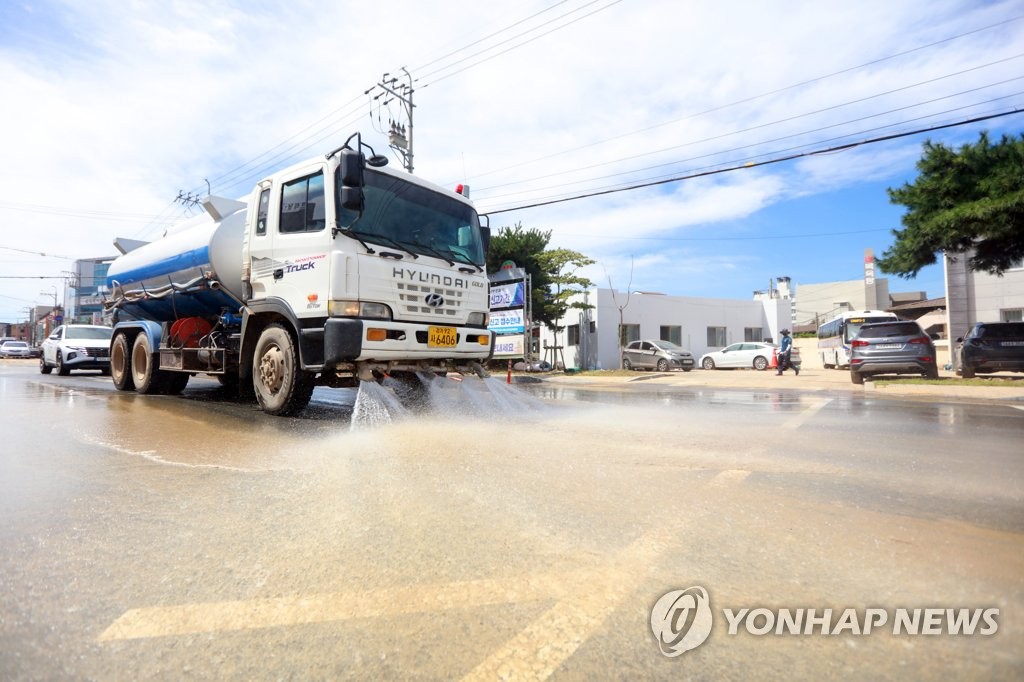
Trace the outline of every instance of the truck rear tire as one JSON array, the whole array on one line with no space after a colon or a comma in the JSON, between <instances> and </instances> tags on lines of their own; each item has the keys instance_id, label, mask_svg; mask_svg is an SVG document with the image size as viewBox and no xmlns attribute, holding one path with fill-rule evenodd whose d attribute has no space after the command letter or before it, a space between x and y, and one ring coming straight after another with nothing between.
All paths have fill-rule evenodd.
<instances>
[{"instance_id":1,"label":"truck rear tire","mask_svg":"<svg viewBox=\"0 0 1024 682\"><path fill-rule=\"evenodd\" d=\"M143 332L137 335L132 347L131 360L131 376L137 393L144 394L158 394L166 392L167 373L159 370L155 365L152 357L151 346L147 334Z\"/></svg>"},{"instance_id":2,"label":"truck rear tire","mask_svg":"<svg viewBox=\"0 0 1024 682\"><path fill-rule=\"evenodd\" d=\"M134 391L134 383L131 371L131 351L126 334L120 332L115 335L111 347L111 357L110 372L115 388L121 391Z\"/></svg>"},{"instance_id":3,"label":"truck rear tire","mask_svg":"<svg viewBox=\"0 0 1024 682\"><path fill-rule=\"evenodd\" d=\"M314 387L314 374L301 370L296 344L288 330L279 324L272 324L263 330L257 343L253 359L253 385L258 402L264 412L272 415L283 416L293 415L305 408L311 398Z\"/></svg>"}]
</instances>

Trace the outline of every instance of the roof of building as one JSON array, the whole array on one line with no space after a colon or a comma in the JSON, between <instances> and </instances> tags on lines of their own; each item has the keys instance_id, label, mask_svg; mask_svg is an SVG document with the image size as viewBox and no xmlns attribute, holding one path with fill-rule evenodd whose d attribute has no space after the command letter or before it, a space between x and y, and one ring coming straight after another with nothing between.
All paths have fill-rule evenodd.
<instances>
[{"instance_id":1,"label":"roof of building","mask_svg":"<svg viewBox=\"0 0 1024 682\"><path fill-rule=\"evenodd\" d=\"M891 306L887 310L894 312L902 311L921 310L928 310L946 307L946 301L945 297L940 297Z\"/></svg>"}]
</instances>

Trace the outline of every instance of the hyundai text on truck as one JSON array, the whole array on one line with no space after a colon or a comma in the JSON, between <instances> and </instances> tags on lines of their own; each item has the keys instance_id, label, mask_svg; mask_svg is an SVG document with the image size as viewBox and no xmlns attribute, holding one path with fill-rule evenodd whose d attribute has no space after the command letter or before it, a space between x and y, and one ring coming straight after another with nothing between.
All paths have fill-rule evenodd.
<instances>
[{"instance_id":1,"label":"hyundai text on truck","mask_svg":"<svg viewBox=\"0 0 1024 682\"><path fill-rule=\"evenodd\" d=\"M390 376L416 387L418 373L484 373L481 363L493 353L493 335L488 329L488 282L484 266L489 234L469 200L463 195L389 168L356 133L343 146L323 156L282 170L259 182L243 201L209 195L202 203L206 212L168 231L162 238L125 252L111 264L107 277L114 328L110 346L112 380L119 390L143 393L181 393L192 374L206 373L218 377L223 385L252 391L265 413L291 415L306 407L315 386L348 387Z\"/></svg>"}]
</instances>

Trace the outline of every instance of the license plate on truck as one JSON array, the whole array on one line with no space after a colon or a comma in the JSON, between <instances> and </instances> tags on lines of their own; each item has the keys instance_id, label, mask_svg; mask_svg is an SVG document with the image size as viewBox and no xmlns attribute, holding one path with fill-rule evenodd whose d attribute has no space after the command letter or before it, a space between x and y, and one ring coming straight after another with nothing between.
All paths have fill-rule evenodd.
<instances>
[{"instance_id":1,"label":"license plate on truck","mask_svg":"<svg viewBox=\"0 0 1024 682\"><path fill-rule=\"evenodd\" d=\"M428 347L454 348L457 344L457 333L455 327L450 327L428 326Z\"/></svg>"}]
</instances>

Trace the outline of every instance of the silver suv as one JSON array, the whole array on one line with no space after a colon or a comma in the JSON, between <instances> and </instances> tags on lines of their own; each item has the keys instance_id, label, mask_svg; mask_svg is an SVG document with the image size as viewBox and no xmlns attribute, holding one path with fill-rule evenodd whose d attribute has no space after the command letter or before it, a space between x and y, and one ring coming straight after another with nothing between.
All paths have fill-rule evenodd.
<instances>
[{"instance_id":1,"label":"silver suv","mask_svg":"<svg viewBox=\"0 0 1024 682\"><path fill-rule=\"evenodd\" d=\"M851 379L854 384L863 384L865 377L880 374L920 374L928 378L938 378L938 373L935 348L931 338L914 321L894 321L863 324L851 342L850 357L850 367Z\"/></svg>"},{"instance_id":2,"label":"silver suv","mask_svg":"<svg viewBox=\"0 0 1024 682\"><path fill-rule=\"evenodd\" d=\"M666 371L670 369L681 369L687 372L693 369L695 363L693 355L688 351L671 342L662 340L638 340L630 343L622 350L622 366L626 369L655 369L659 371Z\"/></svg>"}]
</instances>

